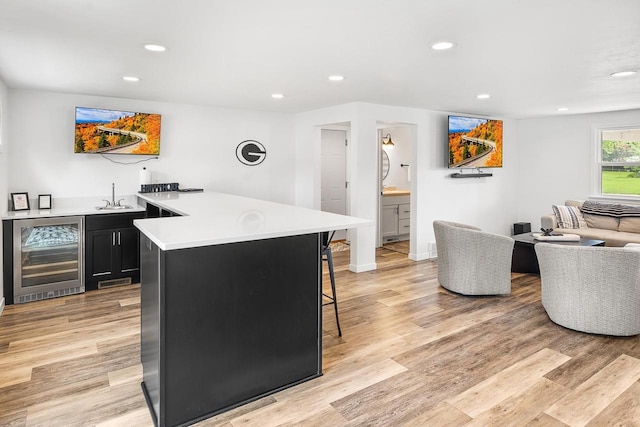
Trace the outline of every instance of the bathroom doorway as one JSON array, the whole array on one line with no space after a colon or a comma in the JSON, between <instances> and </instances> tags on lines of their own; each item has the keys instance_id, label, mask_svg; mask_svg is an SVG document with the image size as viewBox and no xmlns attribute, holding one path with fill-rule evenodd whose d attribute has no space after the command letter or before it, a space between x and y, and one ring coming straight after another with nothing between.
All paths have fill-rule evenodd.
<instances>
[{"instance_id":1,"label":"bathroom doorway","mask_svg":"<svg viewBox=\"0 0 640 427\"><path fill-rule=\"evenodd\" d=\"M411 207L411 171L413 126L404 124L378 124L378 142L380 150L379 174L380 178L379 207L379 222L378 245L390 250L408 255L410 251Z\"/></svg>"}]
</instances>

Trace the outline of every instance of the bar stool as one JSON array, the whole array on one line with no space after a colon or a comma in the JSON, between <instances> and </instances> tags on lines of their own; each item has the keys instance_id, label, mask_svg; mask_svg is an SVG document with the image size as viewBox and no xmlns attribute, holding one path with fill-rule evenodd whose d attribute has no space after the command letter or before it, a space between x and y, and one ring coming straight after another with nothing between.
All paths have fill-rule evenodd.
<instances>
[{"instance_id":1,"label":"bar stool","mask_svg":"<svg viewBox=\"0 0 640 427\"><path fill-rule=\"evenodd\" d=\"M322 260L328 262L329 272L331 284L332 296L328 295L323 292L322 295L330 301L322 304L323 306L333 304L335 312L336 320L338 331L338 336L342 336L339 320L338 313L337 301L335 283L332 254L330 244L335 232L334 230L329 236L329 232L323 232L322 235L322 253L321 251Z\"/></svg>"}]
</instances>

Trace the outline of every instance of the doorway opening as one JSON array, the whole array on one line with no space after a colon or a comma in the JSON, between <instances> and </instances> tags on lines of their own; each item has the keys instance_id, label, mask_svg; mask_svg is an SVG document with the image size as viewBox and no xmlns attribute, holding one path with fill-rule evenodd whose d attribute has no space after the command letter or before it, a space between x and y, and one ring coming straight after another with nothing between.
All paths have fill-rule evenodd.
<instances>
[{"instance_id":1,"label":"doorway opening","mask_svg":"<svg viewBox=\"0 0 640 427\"><path fill-rule=\"evenodd\" d=\"M390 250L408 255L410 251L411 211L411 179L412 143L414 136L413 126L406 124L395 124L379 123L377 128L379 152L379 211L378 246Z\"/></svg>"}]
</instances>

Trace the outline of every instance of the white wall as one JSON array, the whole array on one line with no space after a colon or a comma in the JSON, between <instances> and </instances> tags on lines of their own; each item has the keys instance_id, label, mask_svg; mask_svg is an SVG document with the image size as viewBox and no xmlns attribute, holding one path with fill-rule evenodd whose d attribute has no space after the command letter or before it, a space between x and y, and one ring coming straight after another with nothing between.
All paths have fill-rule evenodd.
<instances>
[{"instance_id":1,"label":"white wall","mask_svg":"<svg viewBox=\"0 0 640 427\"><path fill-rule=\"evenodd\" d=\"M134 194L137 190L139 168L149 167L158 182L178 181L184 187L193 186L315 208L320 208L320 127L331 124L349 124L351 131L349 179L351 186L351 215L377 220L377 128L379 123L397 123L407 132L411 147L412 228L410 258L418 260L434 256L432 220L444 219L474 224L488 231L509 235L513 222L528 221L536 230L541 215L550 211L551 205L572 198L588 198L591 194L593 127L608 125L640 124L640 110L521 120L504 119L504 168L492 169L493 177L473 179L452 179L446 166L447 132L447 113L363 103L352 103L296 115L279 114L137 100L18 90L9 90L0 81L0 96L3 100L3 143L0 149L0 210L6 211L9 191L28 191L32 198L41 193L51 193L55 197L88 196L107 196L114 181L119 194ZM113 164L98 155L73 154L73 122L75 105L160 113L163 119L160 159L134 165ZM350 268L359 271L375 268L375 226L359 229L352 238L352 258ZM235 146L244 139L258 139L268 148L267 160L260 166L250 167L240 164L235 157ZM119 161L133 161L139 158L111 155Z\"/></svg>"},{"instance_id":2,"label":"white wall","mask_svg":"<svg viewBox=\"0 0 640 427\"><path fill-rule=\"evenodd\" d=\"M551 205L562 204L569 199L586 199L593 195L593 169L595 149L595 128L603 126L620 125L640 125L640 110L628 110L626 111L552 117L520 120L518 136L519 146L518 202L518 212L517 221L530 222L533 230L540 229L540 216L552 212Z\"/></svg>"},{"instance_id":3,"label":"white wall","mask_svg":"<svg viewBox=\"0 0 640 427\"><path fill-rule=\"evenodd\" d=\"M437 219L449 220L474 225L487 231L505 235L511 235L512 224L517 216L517 207L509 203L516 200L516 185L518 173L518 121L501 117L491 117L504 120L503 135L503 168L484 169L484 171L494 173L492 177L460 179L454 179L450 177L455 170L448 169L448 113L440 112L428 112L428 130L423 138L419 139L412 164L417 166L417 176L412 174L412 193L417 188L416 200L417 204L416 219L422 222L418 235L420 248L427 249L430 257L435 255L433 245L435 238L433 232L432 222ZM414 212L412 211L412 228L414 225Z\"/></svg>"},{"instance_id":4,"label":"white wall","mask_svg":"<svg viewBox=\"0 0 640 427\"><path fill-rule=\"evenodd\" d=\"M378 221L377 150L378 146L376 124L380 122L411 125L412 160L410 189L412 215L411 224L410 259L420 260L435 256L432 245L434 241L432 222L436 219L452 220L476 225L488 231L509 235L517 215L516 188L518 172L518 125L516 120L504 120L503 168L492 169L494 177L467 179L452 179L447 164L447 113L416 109L359 103L355 103L299 114L296 119L296 202L302 205L317 207L320 202L319 154L320 144L319 127L326 124L344 122L351 123L350 169L352 188L352 215ZM352 238L351 269L355 271L375 266L375 227L366 227L356 230L357 238Z\"/></svg>"},{"instance_id":5,"label":"white wall","mask_svg":"<svg viewBox=\"0 0 640 427\"><path fill-rule=\"evenodd\" d=\"M9 108L8 89L2 80L0 80L0 212L6 212L8 209L8 191L9 187L8 182L8 173L9 163L8 158L9 142L8 134L9 126L7 116ZM4 299L3 276L0 274L0 314L4 305ZM3 272L3 260L0 256L0 268ZM2 241L2 230L0 227L0 241Z\"/></svg>"},{"instance_id":6,"label":"white wall","mask_svg":"<svg viewBox=\"0 0 640 427\"><path fill-rule=\"evenodd\" d=\"M112 181L116 186L116 194L135 194L138 190L138 172L144 166L151 170L154 183L179 182L182 187L197 187L285 203L294 203L294 127L295 123L293 115L155 102L139 100L20 90L10 90L11 108L9 115L9 139L12 143L9 191L28 191L31 199L40 194L52 194L54 205L56 197L97 196L110 196ZM162 114L161 153L158 159L137 164L117 165L97 154L77 154L73 153L74 133L74 112L76 106L93 107ZM236 159L235 150L238 144L247 139L259 140L267 149L267 158L261 165L245 166ZM122 162L133 162L147 157L134 156L108 155L110 159Z\"/></svg>"}]
</instances>

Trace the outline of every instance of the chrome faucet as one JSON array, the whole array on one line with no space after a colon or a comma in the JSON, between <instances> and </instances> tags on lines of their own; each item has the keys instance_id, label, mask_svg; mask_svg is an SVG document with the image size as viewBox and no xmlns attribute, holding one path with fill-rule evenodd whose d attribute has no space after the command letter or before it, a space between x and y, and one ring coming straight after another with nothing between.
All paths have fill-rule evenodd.
<instances>
[{"instance_id":1,"label":"chrome faucet","mask_svg":"<svg viewBox=\"0 0 640 427\"><path fill-rule=\"evenodd\" d=\"M115 185L116 184L112 183L112 197L111 201L104 199L102 200L106 202L106 206L104 207L112 207L121 206L120 202L126 199L123 199L125 198L119 199L116 203L115 196Z\"/></svg>"}]
</instances>

